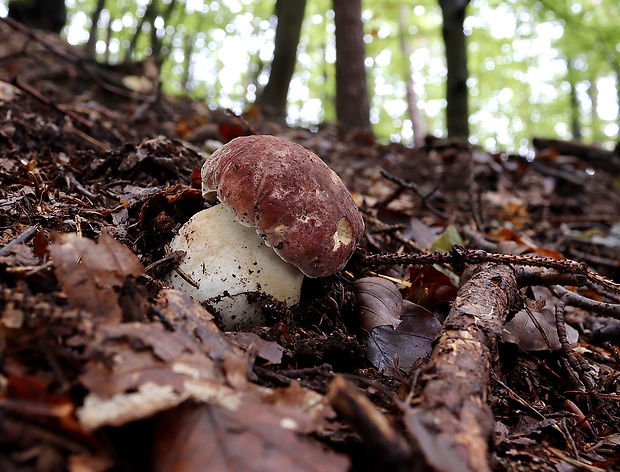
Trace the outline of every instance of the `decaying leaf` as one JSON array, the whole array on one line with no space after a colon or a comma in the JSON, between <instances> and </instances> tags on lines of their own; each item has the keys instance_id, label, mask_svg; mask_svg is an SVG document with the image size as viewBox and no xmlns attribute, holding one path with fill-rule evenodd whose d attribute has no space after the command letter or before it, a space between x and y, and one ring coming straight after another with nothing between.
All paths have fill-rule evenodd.
<instances>
[{"instance_id":1,"label":"decaying leaf","mask_svg":"<svg viewBox=\"0 0 620 472\"><path fill-rule=\"evenodd\" d=\"M323 430L325 419L334 414L324 397L294 382L287 388L271 389L247 382L247 373L252 357L248 356L216 328L210 314L184 293L173 290L161 291L157 306L159 317L169 329L158 323L125 323L97 326L91 351L97 353L86 366L80 381L89 392L77 414L81 426L88 431L108 426L120 427L134 421L153 417L157 428L154 451L155 470L168 471L222 470L276 470L343 471L348 469L349 461L343 456L327 451L303 435Z\"/></svg>"},{"instance_id":2,"label":"decaying leaf","mask_svg":"<svg viewBox=\"0 0 620 472\"><path fill-rule=\"evenodd\" d=\"M527 308L519 311L510 321L505 324L502 336L503 341L517 344L523 351L560 350L561 346L558 337L554 316L555 300L549 290L543 287L531 287L537 300L527 303ZM566 325L568 341L571 345L577 342L579 334L572 326ZM531 315L536 319L536 323L532 320Z\"/></svg>"},{"instance_id":3,"label":"decaying leaf","mask_svg":"<svg viewBox=\"0 0 620 472\"><path fill-rule=\"evenodd\" d=\"M251 349L256 355L272 364L280 364L282 357L285 349L276 342L264 340L254 333L248 332L227 332L226 336L233 340L234 342L245 350Z\"/></svg>"},{"instance_id":4,"label":"decaying leaf","mask_svg":"<svg viewBox=\"0 0 620 472\"><path fill-rule=\"evenodd\" d=\"M378 326L390 326L395 329L400 323L400 315L402 308L403 302L401 294L393 282L379 277L366 277L358 280L353 283L357 304L357 312L360 329L367 332Z\"/></svg>"},{"instance_id":5,"label":"decaying leaf","mask_svg":"<svg viewBox=\"0 0 620 472\"><path fill-rule=\"evenodd\" d=\"M199 304L194 301L186 292L170 289L160 291L156 304L160 315L167 324L175 327L175 330L181 332L194 339L199 343L202 349L211 359L222 360L233 352L242 357L242 351L227 339L226 335L215 324L213 316Z\"/></svg>"},{"instance_id":6,"label":"decaying leaf","mask_svg":"<svg viewBox=\"0 0 620 472\"><path fill-rule=\"evenodd\" d=\"M231 404L240 402L240 393L235 391L228 382L220 365L204 354L196 340L182 332L165 331L160 325L152 323L127 323L99 328L97 347L104 358L110 358L108 362L91 361L80 378L81 384L90 391L78 413L81 424L88 429L95 429L107 425L119 425L151 416L158 412L175 406L190 398L200 399ZM238 368L245 377L246 364L233 367L235 362L229 362L228 369ZM229 356L238 356L232 348Z\"/></svg>"},{"instance_id":7,"label":"decaying leaf","mask_svg":"<svg viewBox=\"0 0 620 472\"><path fill-rule=\"evenodd\" d=\"M160 416L157 424L153 463L157 472L188 472L200 470L279 471L305 471L328 472L347 471L350 465L347 457L327 451L299 435L308 417L296 410L275 405L248 403L231 410L220 406L185 404Z\"/></svg>"},{"instance_id":8,"label":"decaying leaf","mask_svg":"<svg viewBox=\"0 0 620 472\"><path fill-rule=\"evenodd\" d=\"M106 234L102 233L97 244L92 240L72 234L65 234L57 236L55 241L50 247L50 253L54 263L56 276L68 298L68 303L70 307L87 311L93 314L100 323L113 323L121 320L122 315L118 300L117 289L122 286L127 276L137 276L143 274L145 269L132 251Z\"/></svg>"},{"instance_id":9,"label":"decaying leaf","mask_svg":"<svg viewBox=\"0 0 620 472\"><path fill-rule=\"evenodd\" d=\"M432 343L441 331L441 323L432 313L420 306L404 300L401 316L402 322L395 330L389 326L378 326L371 331L366 343L366 354L371 363L379 370L385 373L398 376L398 370L406 372L421 358L427 357L432 349Z\"/></svg>"},{"instance_id":10,"label":"decaying leaf","mask_svg":"<svg viewBox=\"0 0 620 472\"><path fill-rule=\"evenodd\" d=\"M356 297L358 318L362 335L366 342L366 355L370 362L380 371L397 376L399 370L408 371L416 361L430 354L433 342L441 328L441 324L433 314L421 306L403 299L395 284L383 278L377 277L367 277L354 282L354 289Z\"/></svg>"},{"instance_id":11,"label":"decaying leaf","mask_svg":"<svg viewBox=\"0 0 620 472\"><path fill-rule=\"evenodd\" d=\"M457 291L456 281L445 273L434 266L414 267L409 268L409 281L412 285L406 289L403 294L404 299L423 306L429 309L433 309L440 304L448 304L453 300L456 295Z\"/></svg>"}]
</instances>

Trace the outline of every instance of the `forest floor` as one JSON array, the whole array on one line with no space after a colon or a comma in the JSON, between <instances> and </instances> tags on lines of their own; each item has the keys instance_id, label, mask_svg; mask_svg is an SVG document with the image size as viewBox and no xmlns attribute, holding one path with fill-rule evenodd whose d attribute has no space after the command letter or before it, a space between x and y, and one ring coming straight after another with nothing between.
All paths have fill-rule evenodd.
<instances>
[{"instance_id":1,"label":"forest floor","mask_svg":"<svg viewBox=\"0 0 620 472\"><path fill-rule=\"evenodd\" d=\"M137 69L92 65L79 52L51 36L36 37L0 21L0 471L282 470L335 471L413 470L620 470L620 193L618 177L576 156L540 148L534 160L487 152L462 142L429 138L423 149L380 143L364 133L346 133L329 124L315 131L285 127L264 120L256 109L239 118L227 110L210 110L205 104L160 96L149 77L149 64ZM164 277L176 264L166 245L186 220L204 206L196 171L214 146L239 135L276 134L313 150L342 177L363 212L367 230L359 249L341 275L305 281L300 305L288 308L264 299L265 326L225 333L208 309L165 284Z\"/></svg>"}]
</instances>

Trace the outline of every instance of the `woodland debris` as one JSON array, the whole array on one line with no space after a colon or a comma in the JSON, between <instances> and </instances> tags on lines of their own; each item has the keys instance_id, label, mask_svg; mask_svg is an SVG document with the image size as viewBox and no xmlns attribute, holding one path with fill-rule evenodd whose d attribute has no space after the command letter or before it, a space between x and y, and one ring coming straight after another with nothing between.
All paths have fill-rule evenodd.
<instances>
[{"instance_id":1,"label":"woodland debris","mask_svg":"<svg viewBox=\"0 0 620 472\"><path fill-rule=\"evenodd\" d=\"M420 396L416 402L418 406L406 414L404 422L432 470L467 470L481 472L490 470L488 445L494 429L493 416L488 404L488 398L491 372L497 353L497 344L507 317L518 299L517 282L513 269L509 266L497 264L483 264L475 269L471 277L460 289L444 325L443 331L420 377Z\"/></svg>"},{"instance_id":2,"label":"woodland debris","mask_svg":"<svg viewBox=\"0 0 620 472\"><path fill-rule=\"evenodd\" d=\"M534 147L540 151L549 150L553 150L561 155L574 156L582 160L589 165L602 170L616 174L620 174L620 155L615 151L610 151L595 145L591 145L576 141L569 141L554 139L538 138L534 137L532 141Z\"/></svg>"}]
</instances>

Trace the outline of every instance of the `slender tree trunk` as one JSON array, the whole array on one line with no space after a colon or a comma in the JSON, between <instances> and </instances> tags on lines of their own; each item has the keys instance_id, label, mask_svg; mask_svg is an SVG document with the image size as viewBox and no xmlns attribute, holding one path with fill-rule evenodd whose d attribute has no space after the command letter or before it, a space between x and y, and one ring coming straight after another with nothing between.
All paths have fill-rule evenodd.
<instances>
[{"instance_id":1,"label":"slender tree trunk","mask_svg":"<svg viewBox=\"0 0 620 472\"><path fill-rule=\"evenodd\" d=\"M30 27L52 32L56 33L60 33L66 21L66 11L65 0L32 0L28 1L16 0L10 0L8 3L8 16Z\"/></svg>"},{"instance_id":2,"label":"slender tree trunk","mask_svg":"<svg viewBox=\"0 0 620 472\"><path fill-rule=\"evenodd\" d=\"M597 84L598 82L598 77L595 76L590 79L591 84L588 90L588 94L590 98L591 103L590 120L590 127L592 131L592 137L594 142L597 142L601 140L601 122L600 118L598 114L598 102L599 100Z\"/></svg>"},{"instance_id":3,"label":"slender tree trunk","mask_svg":"<svg viewBox=\"0 0 620 472\"><path fill-rule=\"evenodd\" d=\"M112 21L109 21L107 26L106 29L106 33L105 42L106 46L104 56L104 63L108 63L109 65L110 59L110 45L113 33L112 28Z\"/></svg>"},{"instance_id":4,"label":"slender tree trunk","mask_svg":"<svg viewBox=\"0 0 620 472\"><path fill-rule=\"evenodd\" d=\"M195 34L188 34L185 39L184 52L183 68L183 72L181 81L185 95L190 92L190 80L191 76L190 72L192 64L192 56L195 49Z\"/></svg>"},{"instance_id":5,"label":"slender tree trunk","mask_svg":"<svg viewBox=\"0 0 620 472\"><path fill-rule=\"evenodd\" d=\"M438 0L443 14L443 24L442 31L446 50L447 74L447 91L446 95L447 105L447 123L448 137L469 137L468 93L467 86L468 73L467 64L466 40L463 28L466 10L469 0Z\"/></svg>"},{"instance_id":6,"label":"slender tree trunk","mask_svg":"<svg viewBox=\"0 0 620 472\"><path fill-rule=\"evenodd\" d=\"M88 40L85 48L87 53L88 57L93 58L96 56L96 44L98 37L98 25L101 14L105 5L105 0L97 0L96 6L91 16L91 26Z\"/></svg>"},{"instance_id":7,"label":"slender tree trunk","mask_svg":"<svg viewBox=\"0 0 620 472\"><path fill-rule=\"evenodd\" d=\"M124 62L127 63L131 61L136 47L138 38L143 28L145 23L150 23L152 32L154 28L153 22L157 14L156 10L156 6L154 0L150 0L146 7L144 15L141 18L136 28L135 33L131 39L129 46L126 48L125 53Z\"/></svg>"},{"instance_id":8,"label":"slender tree trunk","mask_svg":"<svg viewBox=\"0 0 620 472\"><path fill-rule=\"evenodd\" d=\"M401 4L399 23L399 33L400 45L403 57L403 65L406 82L406 89L408 108L410 120L412 124L414 147L420 147L424 145L424 139L425 135L424 126L418 103L417 95L414 88L414 82L412 74L410 61L411 51L406 35L406 31L408 24L406 17L409 8Z\"/></svg>"},{"instance_id":9,"label":"slender tree trunk","mask_svg":"<svg viewBox=\"0 0 620 472\"><path fill-rule=\"evenodd\" d=\"M295 68L297 53L297 48L299 43L306 4L306 0L276 0L275 13L277 17L277 22L274 53L268 82L259 97L258 102L263 112L267 116L278 119L284 119L287 114L287 98L289 87Z\"/></svg>"},{"instance_id":10,"label":"slender tree trunk","mask_svg":"<svg viewBox=\"0 0 620 472\"><path fill-rule=\"evenodd\" d=\"M370 109L365 64L365 54L363 38L363 26L361 16L361 0L333 0L333 7L335 15L336 59L336 111L338 123L347 127L357 128L367 131L371 130L369 115Z\"/></svg>"},{"instance_id":11,"label":"slender tree trunk","mask_svg":"<svg viewBox=\"0 0 620 472\"><path fill-rule=\"evenodd\" d=\"M571 120L571 130L573 139L577 140L581 140L582 136L580 120L580 110L576 87L577 81L575 75L575 70L571 59L566 60L567 66L567 76L570 87L570 98Z\"/></svg>"}]
</instances>

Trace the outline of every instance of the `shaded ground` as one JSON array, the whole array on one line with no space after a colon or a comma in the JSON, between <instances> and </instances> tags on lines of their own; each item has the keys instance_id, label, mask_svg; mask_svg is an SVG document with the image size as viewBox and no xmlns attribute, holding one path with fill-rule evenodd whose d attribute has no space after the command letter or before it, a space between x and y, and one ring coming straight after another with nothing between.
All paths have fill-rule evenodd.
<instances>
[{"instance_id":1,"label":"shaded ground","mask_svg":"<svg viewBox=\"0 0 620 472\"><path fill-rule=\"evenodd\" d=\"M265 470L403 470L418 466L438 470L615 470L620 468L618 367L620 362L618 292L620 249L620 194L616 178L575 157L542 149L533 163L515 156L491 155L462 143L429 139L424 150L379 144L369 137L328 126L314 132L266 123L254 109L243 118L199 104L159 97L155 90L130 91L122 80L136 71L90 65L53 37L37 41L0 22L0 370L0 470ZM265 299L266 326L224 335L209 312L161 281L175 263L165 247L182 223L204 206L195 172L215 143L252 133L277 134L313 150L341 175L365 214L367 229L360 251L339 276L306 281L300 305L289 309ZM538 328L506 322L526 312L539 315ZM583 299L565 298L557 304L565 286L595 302L583 309Z\"/></svg>"}]
</instances>

